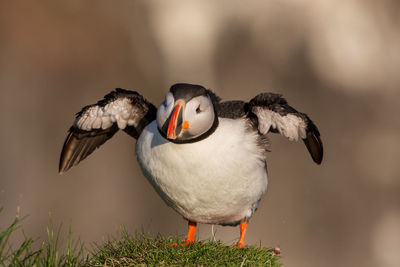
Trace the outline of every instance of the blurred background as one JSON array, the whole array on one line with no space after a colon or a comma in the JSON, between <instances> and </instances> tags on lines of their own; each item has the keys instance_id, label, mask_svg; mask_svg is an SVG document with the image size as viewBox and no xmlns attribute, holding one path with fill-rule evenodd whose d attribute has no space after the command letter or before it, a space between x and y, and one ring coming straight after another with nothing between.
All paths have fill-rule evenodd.
<instances>
[{"instance_id":1,"label":"blurred background","mask_svg":"<svg viewBox=\"0 0 400 267\"><path fill-rule=\"evenodd\" d=\"M248 100L261 92L268 91L282 93L295 108L308 114L319 127L325 147L325 159L321 166L314 164L302 142L292 143L277 135L271 136L272 151L269 155L269 188L249 226L246 243L265 246L280 246L285 266L400 266L400 135L399 105L400 95L400 2L396 0L368 1L271 0L265 1L163 1L49 0L33 1L0 2L0 152L0 204L4 209L0 216L0 227L8 226L17 212L30 217L23 223L26 235L46 237L45 229L50 213L55 223L72 224L73 232L87 244L114 235L121 224L132 232L141 228L153 235L186 235L187 224L180 216L164 204L140 172L134 151L135 141L123 133L118 134L82 163L61 176L57 173L59 156L64 139L76 113L85 105L94 103L116 87L137 90L158 106L170 86L177 82L197 83L213 90L222 98ZM216 238L228 244L235 242L239 236L239 228L216 226ZM198 231L200 239L212 239L211 226L203 224Z\"/></svg>"}]
</instances>

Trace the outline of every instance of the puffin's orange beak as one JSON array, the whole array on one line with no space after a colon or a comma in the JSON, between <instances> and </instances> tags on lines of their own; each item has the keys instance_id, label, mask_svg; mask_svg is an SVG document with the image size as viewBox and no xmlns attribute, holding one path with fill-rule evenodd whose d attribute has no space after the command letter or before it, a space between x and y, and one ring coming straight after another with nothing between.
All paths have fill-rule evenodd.
<instances>
[{"instance_id":1,"label":"puffin's orange beak","mask_svg":"<svg viewBox=\"0 0 400 267\"><path fill-rule=\"evenodd\" d=\"M183 105L181 103L177 103L177 104L171 114L170 118L168 119L169 121L167 132L167 138L170 139L176 139L177 135L179 135L180 131L182 130L183 116L183 108L182 110Z\"/></svg>"}]
</instances>

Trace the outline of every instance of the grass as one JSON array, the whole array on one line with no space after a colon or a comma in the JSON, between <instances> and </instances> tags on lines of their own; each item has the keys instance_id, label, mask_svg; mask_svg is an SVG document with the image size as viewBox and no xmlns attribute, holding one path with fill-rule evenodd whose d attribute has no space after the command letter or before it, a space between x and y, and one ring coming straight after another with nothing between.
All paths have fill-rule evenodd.
<instances>
[{"instance_id":1,"label":"grass","mask_svg":"<svg viewBox=\"0 0 400 267\"><path fill-rule=\"evenodd\" d=\"M10 225L5 229L0 229L0 266L37 266L60 267L69 266L67 267L82 266L88 261L83 258L84 251L83 244L78 240L73 240L73 235L70 226L66 245L65 252L60 252L60 240L61 224L55 232L51 220L47 229L47 242L43 242L38 247L38 238L27 237L23 232L23 241L14 248L9 242L10 238L17 230L21 228L22 223L27 217L20 218L16 217ZM0 207L0 212L3 210Z\"/></svg>"},{"instance_id":2,"label":"grass","mask_svg":"<svg viewBox=\"0 0 400 267\"><path fill-rule=\"evenodd\" d=\"M281 266L278 262L279 257L274 254L272 249L261 248L250 246L243 249L232 248L219 242L197 242L186 247L174 247L170 244L182 243L184 240L174 237L166 238L159 235L155 238L140 234L133 236L123 231L121 238L111 240L101 245L95 245L88 261L85 266L134 266L138 265L163 266L252 266Z\"/></svg>"},{"instance_id":3,"label":"grass","mask_svg":"<svg viewBox=\"0 0 400 267\"><path fill-rule=\"evenodd\" d=\"M155 237L150 237L142 233L131 235L123 230L118 238L111 238L102 244L93 244L91 249L86 249L79 240L74 240L70 226L66 244L62 245L60 240L61 224L55 232L52 223L47 228L47 241L37 246L38 239L30 238L24 235L24 240L14 248L9 243L10 238L20 227L25 218L16 218L6 229L0 229L0 266L47 266L51 267L76 266L134 266L138 265L147 266L220 266L269 266L273 267L280 266L279 257L273 253L272 249L250 246L243 249L232 248L219 242L196 242L192 245L185 247L172 247L172 243L183 243L182 239L175 237L166 238L159 235Z\"/></svg>"}]
</instances>

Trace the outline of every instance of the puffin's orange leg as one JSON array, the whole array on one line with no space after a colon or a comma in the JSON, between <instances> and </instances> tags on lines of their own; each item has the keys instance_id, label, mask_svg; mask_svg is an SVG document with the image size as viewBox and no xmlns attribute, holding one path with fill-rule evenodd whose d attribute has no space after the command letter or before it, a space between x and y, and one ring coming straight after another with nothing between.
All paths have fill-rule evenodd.
<instances>
[{"instance_id":1,"label":"puffin's orange leg","mask_svg":"<svg viewBox=\"0 0 400 267\"><path fill-rule=\"evenodd\" d=\"M189 221L188 224L188 231L187 238L185 243L181 243L180 246L186 246L190 244L194 243L194 238L196 230L197 223L195 222ZM172 244L172 246L178 246L178 244Z\"/></svg>"},{"instance_id":2,"label":"puffin's orange leg","mask_svg":"<svg viewBox=\"0 0 400 267\"><path fill-rule=\"evenodd\" d=\"M244 248L245 244L244 246L244 239L248 225L248 222L245 221L240 223L240 238L236 246L236 248Z\"/></svg>"},{"instance_id":3,"label":"puffin's orange leg","mask_svg":"<svg viewBox=\"0 0 400 267\"><path fill-rule=\"evenodd\" d=\"M195 222L189 221L188 224L188 232L186 242L183 244L181 245L186 246L190 244L194 243L194 238L196 231L197 223Z\"/></svg>"}]
</instances>

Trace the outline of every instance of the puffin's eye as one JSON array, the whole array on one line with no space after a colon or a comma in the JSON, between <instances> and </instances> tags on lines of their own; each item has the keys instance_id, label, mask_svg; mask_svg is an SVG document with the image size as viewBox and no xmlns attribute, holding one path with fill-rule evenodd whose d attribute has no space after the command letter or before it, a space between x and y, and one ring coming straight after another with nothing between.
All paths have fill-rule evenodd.
<instances>
[{"instance_id":1,"label":"puffin's eye","mask_svg":"<svg viewBox=\"0 0 400 267\"><path fill-rule=\"evenodd\" d=\"M196 110L196 113L199 113L203 111L200 109L200 105L199 105Z\"/></svg>"}]
</instances>

